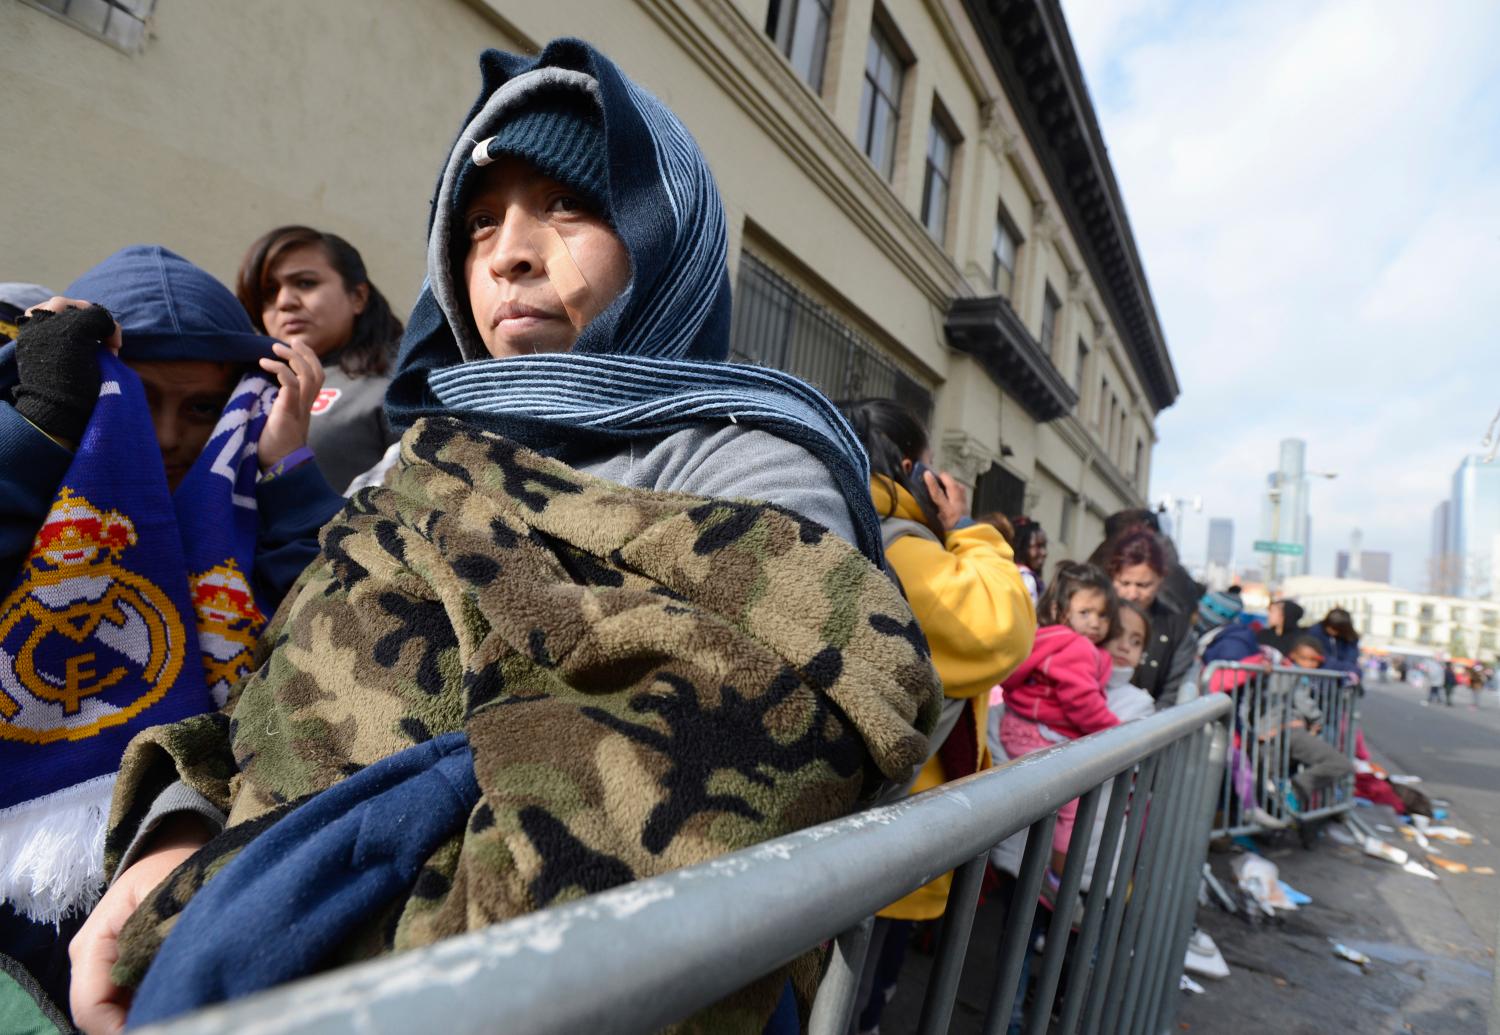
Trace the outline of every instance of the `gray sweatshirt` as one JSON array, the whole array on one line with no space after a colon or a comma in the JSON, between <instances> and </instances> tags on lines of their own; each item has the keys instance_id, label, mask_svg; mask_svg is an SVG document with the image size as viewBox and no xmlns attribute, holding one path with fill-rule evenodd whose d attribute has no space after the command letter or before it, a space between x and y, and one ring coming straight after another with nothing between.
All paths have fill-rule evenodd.
<instances>
[{"instance_id":1,"label":"gray sweatshirt","mask_svg":"<svg viewBox=\"0 0 1500 1035\"><path fill-rule=\"evenodd\" d=\"M343 372L336 362L324 366L324 387L313 409L309 430L309 443L319 468L336 491L343 493L352 480L378 462L390 444L397 440L384 418L384 397L390 378L382 375L353 378Z\"/></svg>"}]
</instances>

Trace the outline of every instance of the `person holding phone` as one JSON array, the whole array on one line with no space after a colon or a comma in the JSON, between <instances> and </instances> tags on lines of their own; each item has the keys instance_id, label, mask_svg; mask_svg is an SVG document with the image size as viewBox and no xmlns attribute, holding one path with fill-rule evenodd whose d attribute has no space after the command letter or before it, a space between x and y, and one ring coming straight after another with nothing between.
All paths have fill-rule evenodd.
<instances>
[{"instance_id":1,"label":"person holding phone","mask_svg":"<svg viewBox=\"0 0 1500 1035\"><path fill-rule=\"evenodd\" d=\"M1036 629L1036 612L1009 545L993 525L971 520L966 488L950 474L931 469L932 455L927 430L915 414L890 399L868 399L841 406L870 458L872 500L880 517L887 565L900 582L929 647L945 693L943 713L929 743L929 758L908 790L913 794L990 766L986 739L990 690L1027 659ZM948 873L882 911L867 958L871 961L862 980L858 1031L876 1028L886 998L874 975L894 983L911 923L942 916L952 875Z\"/></svg>"}]
</instances>

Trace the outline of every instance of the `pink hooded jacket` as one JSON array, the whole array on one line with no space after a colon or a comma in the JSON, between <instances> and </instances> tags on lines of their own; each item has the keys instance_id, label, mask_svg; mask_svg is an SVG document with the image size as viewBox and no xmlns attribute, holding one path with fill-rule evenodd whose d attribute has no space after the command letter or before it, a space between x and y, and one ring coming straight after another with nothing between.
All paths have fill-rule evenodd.
<instances>
[{"instance_id":1,"label":"pink hooded jacket","mask_svg":"<svg viewBox=\"0 0 1500 1035\"><path fill-rule=\"evenodd\" d=\"M1038 629L1030 655L1003 683L1005 709L1019 717L1044 724L1061 735L1073 739L1118 725L1120 721L1108 707L1105 690L1111 671L1110 656L1082 635L1063 625L1049 625Z\"/></svg>"}]
</instances>

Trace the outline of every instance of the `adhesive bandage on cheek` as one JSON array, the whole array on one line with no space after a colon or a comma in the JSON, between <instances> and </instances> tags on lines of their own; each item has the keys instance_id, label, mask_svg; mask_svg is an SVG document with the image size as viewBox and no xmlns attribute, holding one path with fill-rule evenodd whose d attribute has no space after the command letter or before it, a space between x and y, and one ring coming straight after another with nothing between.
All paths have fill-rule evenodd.
<instances>
[{"instance_id":1,"label":"adhesive bandage on cheek","mask_svg":"<svg viewBox=\"0 0 1500 1035\"><path fill-rule=\"evenodd\" d=\"M574 259L565 241L557 230L551 227L544 227L532 232L531 243L543 260L548 277L557 291L568 318L576 330L582 330L587 321L582 313L589 294L589 285Z\"/></svg>"}]
</instances>

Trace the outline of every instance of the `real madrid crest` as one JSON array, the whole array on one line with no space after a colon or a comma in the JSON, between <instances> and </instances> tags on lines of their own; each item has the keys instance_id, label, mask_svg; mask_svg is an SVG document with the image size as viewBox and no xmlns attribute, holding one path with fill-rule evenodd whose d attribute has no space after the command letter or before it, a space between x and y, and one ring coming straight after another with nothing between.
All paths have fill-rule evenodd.
<instances>
[{"instance_id":1,"label":"real madrid crest","mask_svg":"<svg viewBox=\"0 0 1500 1035\"><path fill-rule=\"evenodd\" d=\"M138 543L133 522L117 511L102 511L65 488L53 505L36 538L20 583L0 607L0 738L37 744L88 738L109 727L125 723L161 698L174 683L184 662L185 634L181 617L163 589L116 562Z\"/></svg>"}]
</instances>

